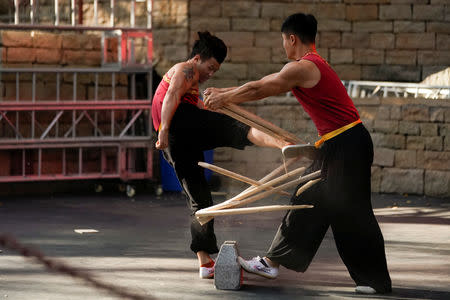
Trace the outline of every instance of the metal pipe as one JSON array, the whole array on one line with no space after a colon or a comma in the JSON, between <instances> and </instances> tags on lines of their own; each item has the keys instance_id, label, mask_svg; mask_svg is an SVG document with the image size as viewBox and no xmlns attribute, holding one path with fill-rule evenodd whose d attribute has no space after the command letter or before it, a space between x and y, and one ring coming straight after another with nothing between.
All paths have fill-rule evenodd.
<instances>
[{"instance_id":1,"label":"metal pipe","mask_svg":"<svg viewBox=\"0 0 450 300\"><path fill-rule=\"evenodd\" d=\"M59 0L55 0L54 4L55 14L55 26L59 26Z\"/></svg>"},{"instance_id":2,"label":"metal pipe","mask_svg":"<svg viewBox=\"0 0 450 300\"><path fill-rule=\"evenodd\" d=\"M35 3L36 5L35 1L37 0L30 0L30 18L31 24L34 24L35 12Z\"/></svg>"},{"instance_id":3,"label":"metal pipe","mask_svg":"<svg viewBox=\"0 0 450 300\"><path fill-rule=\"evenodd\" d=\"M136 4L136 0L132 0L131 2L130 15L130 27L134 28L135 26L135 14Z\"/></svg>"},{"instance_id":4,"label":"metal pipe","mask_svg":"<svg viewBox=\"0 0 450 300\"><path fill-rule=\"evenodd\" d=\"M94 23L96 27L98 24L98 0L94 0Z\"/></svg>"},{"instance_id":5,"label":"metal pipe","mask_svg":"<svg viewBox=\"0 0 450 300\"><path fill-rule=\"evenodd\" d=\"M78 25L82 25L83 23L83 0L78 0Z\"/></svg>"},{"instance_id":6,"label":"metal pipe","mask_svg":"<svg viewBox=\"0 0 450 300\"><path fill-rule=\"evenodd\" d=\"M71 24L72 26L76 26L76 19L75 21L76 14L75 9L76 3L75 5L75 0L71 0Z\"/></svg>"},{"instance_id":7,"label":"metal pipe","mask_svg":"<svg viewBox=\"0 0 450 300\"><path fill-rule=\"evenodd\" d=\"M15 10L14 17L15 15L14 19L14 23L15 25L19 24L19 8L20 0L14 0L14 6Z\"/></svg>"},{"instance_id":8,"label":"metal pipe","mask_svg":"<svg viewBox=\"0 0 450 300\"><path fill-rule=\"evenodd\" d=\"M152 0L147 0L147 28L151 28L152 26Z\"/></svg>"},{"instance_id":9,"label":"metal pipe","mask_svg":"<svg viewBox=\"0 0 450 300\"><path fill-rule=\"evenodd\" d=\"M115 0L110 0L110 27L114 27L115 23L115 17L114 12Z\"/></svg>"}]
</instances>

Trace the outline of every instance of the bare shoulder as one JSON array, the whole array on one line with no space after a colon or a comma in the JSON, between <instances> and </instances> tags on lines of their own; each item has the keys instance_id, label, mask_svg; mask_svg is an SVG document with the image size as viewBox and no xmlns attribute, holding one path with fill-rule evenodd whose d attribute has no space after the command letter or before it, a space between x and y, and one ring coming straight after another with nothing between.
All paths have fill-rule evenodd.
<instances>
[{"instance_id":1,"label":"bare shoulder","mask_svg":"<svg viewBox=\"0 0 450 300\"><path fill-rule=\"evenodd\" d=\"M306 88L310 88L316 85L320 79L321 75L319 70L317 66L313 62L306 60L301 60L299 61L295 61L288 63L283 67L282 72L283 77L289 78L295 86L305 87Z\"/></svg>"},{"instance_id":2,"label":"bare shoulder","mask_svg":"<svg viewBox=\"0 0 450 300\"><path fill-rule=\"evenodd\" d=\"M194 65L186 62L182 62L177 64L172 68L174 69L174 73L177 73L179 77L180 76L182 75L187 82L196 81L198 80L198 72Z\"/></svg>"}]
</instances>

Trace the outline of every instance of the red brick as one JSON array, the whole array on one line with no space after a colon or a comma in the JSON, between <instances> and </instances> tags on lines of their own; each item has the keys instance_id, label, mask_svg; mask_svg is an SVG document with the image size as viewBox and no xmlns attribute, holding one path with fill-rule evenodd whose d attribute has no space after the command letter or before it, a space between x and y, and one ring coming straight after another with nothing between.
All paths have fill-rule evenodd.
<instances>
[{"instance_id":1,"label":"red brick","mask_svg":"<svg viewBox=\"0 0 450 300\"><path fill-rule=\"evenodd\" d=\"M45 32L36 32L34 33L33 42L33 47L38 48L61 48L62 44L62 40L61 36L62 35Z\"/></svg>"},{"instance_id":2,"label":"red brick","mask_svg":"<svg viewBox=\"0 0 450 300\"><path fill-rule=\"evenodd\" d=\"M37 63L50 64L56 64L60 63L62 55L61 53L61 49L43 49L37 48L39 49L35 49L36 57L36 61Z\"/></svg>"},{"instance_id":3,"label":"red brick","mask_svg":"<svg viewBox=\"0 0 450 300\"><path fill-rule=\"evenodd\" d=\"M23 63L21 62L28 63L32 63L35 61L36 57L35 49L31 48L7 48L7 57L6 61L9 63Z\"/></svg>"},{"instance_id":4,"label":"red brick","mask_svg":"<svg viewBox=\"0 0 450 300\"><path fill-rule=\"evenodd\" d=\"M4 47L32 47L33 45L33 40L29 31L25 32L21 31L3 31L2 34L1 41Z\"/></svg>"},{"instance_id":5,"label":"red brick","mask_svg":"<svg viewBox=\"0 0 450 300\"><path fill-rule=\"evenodd\" d=\"M367 20L377 20L378 18L378 6L376 5L348 5L346 8L346 20L354 21Z\"/></svg>"}]
</instances>

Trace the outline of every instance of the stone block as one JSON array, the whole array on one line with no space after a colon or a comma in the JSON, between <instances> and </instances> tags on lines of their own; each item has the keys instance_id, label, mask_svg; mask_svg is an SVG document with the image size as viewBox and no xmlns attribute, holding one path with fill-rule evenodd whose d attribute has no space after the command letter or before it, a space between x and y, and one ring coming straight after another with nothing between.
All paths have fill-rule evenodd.
<instances>
[{"instance_id":1,"label":"stone block","mask_svg":"<svg viewBox=\"0 0 450 300\"><path fill-rule=\"evenodd\" d=\"M359 5L356 4L352 5L347 5L346 8L346 20L354 21L369 20L377 20L378 18L378 6L376 5L369 4Z\"/></svg>"},{"instance_id":2,"label":"stone block","mask_svg":"<svg viewBox=\"0 0 450 300\"><path fill-rule=\"evenodd\" d=\"M330 63L334 64L351 63L353 62L353 50L351 49L330 49Z\"/></svg>"},{"instance_id":3,"label":"stone block","mask_svg":"<svg viewBox=\"0 0 450 300\"><path fill-rule=\"evenodd\" d=\"M34 33L33 42L33 47L38 48L61 48L62 46L62 39L60 34L56 34L45 32L39 32L39 31Z\"/></svg>"},{"instance_id":4,"label":"stone block","mask_svg":"<svg viewBox=\"0 0 450 300\"><path fill-rule=\"evenodd\" d=\"M437 36L436 45L436 49L441 50L450 50L450 35L448 34L442 34L438 33ZM450 28L450 25L449 26Z\"/></svg>"},{"instance_id":5,"label":"stone block","mask_svg":"<svg viewBox=\"0 0 450 300\"><path fill-rule=\"evenodd\" d=\"M397 168L402 168L411 169L416 167L416 150L397 150L395 151L395 155L394 166Z\"/></svg>"},{"instance_id":6,"label":"stone block","mask_svg":"<svg viewBox=\"0 0 450 300\"><path fill-rule=\"evenodd\" d=\"M429 123L421 123L420 126L420 135L423 136L437 136L438 134L438 126L437 124Z\"/></svg>"},{"instance_id":7,"label":"stone block","mask_svg":"<svg viewBox=\"0 0 450 300\"><path fill-rule=\"evenodd\" d=\"M333 67L336 72L341 80L357 80L361 79L361 66L352 64L343 64L341 65L333 65Z\"/></svg>"},{"instance_id":8,"label":"stone block","mask_svg":"<svg viewBox=\"0 0 450 300\"><path fill-rule=\"evenodd\" d=\"M364 80L387 81L392 81L399 82L397 81L417 82L420 80L421 68L420 66L406 65L363 65L361 72L361 79Z\"/></svg>"},{"instance_id":9,"label":"stone block","mask_svg":"<svg viewBox=\"0 0 450 300\"><path fill-rule=\"evenodd\" d=\"M277 48L282 47L282 40L281 33L277 31L278 32L255 32L255 46L258 47L268 47Z\"/></svg>"},{"instance_id":10,"label":"stone block","mask_svg":"<svg viewBox=\"0 0 450 300\"><path fill-rule=\"evenodd\" d=\"M401 120L401 107L399 106L392 106L390 109L390 119L393 120Z\"/></svg>"},{"instance_id":11,"label":"stone block","mask_svg":"<svg viewBox=\"0 0 450 300\"><path fill-rule=\"evenodd\" d=\"M214 284L216 289L225 290L239 290L241 286L243 279L243 273L240 265L238 261L238 257L239 255L237 247L237 243L234 241L225 241L222 245L216 260L214 274Z\"/></svg>"},{"instance_id":12,"label":"stone block","mask_svg":"<svg viewBox=\"0 0 450 300\"><path fill-rule=\"evenodd\" d=\"M440 5L413 5L413 13L412 18L415 20L436 21L441 21L445 19L445 10L441 8L443 7Z\"/></svg>"},{"instance_id":13,"label":"stone block","mask_svg":"<svg viewBox=\"0 0 450 300\"><path fill-rule=\"evenodd\" d=\"M385 60L386 64L393 65L415 65L417 60L417 56L416 51L412 50L399 50L395 49L397 50L386 50L386 58Z\"/></svg>"},{"instance_id":14,"label":"stone block","mask_svg":"<svg viewBox=\"0 0 450 300\"><path fill-rule=\"evenodd\" d=\"M425 182L424 191L425 195L435 197L450 197L450 172L446 171L441 171L425 170Z\"/></svg>"},{"instance_id":15,"label":"stone block","mask_svg":"<svg viewBox=\"0 0 450 300\"><path fill-rule=\"evenodd\" d=\"M377 147L375 148L374 149L374 158L373 165L375 166L390 167L394 166L394 162L395 152L394 150L387 148Z\"/></svg>"},{"instance_id":16,"label":"stone block","mask_svg":"<svg viewBox=\"0 0 450 300\"><path fill-rule=\"evenodd\" d=\"M427 138L416 136L407 136L406 139L406 149L415 150L421 150L425 149L426 139Z\"/></svg>"},{"instance_id":17,"label":"stone block","mask_svg":"<svg viewBox=\"0 0 450 300\"><path fill-rule=\"evenodd\" d=\"M35 62L36 58L36 50L32 48L18 48L8 47L10 48L6 48L6 59L7 63L31 63Z\"/></svg>"},{"instance_id":18,"label":"stone block","mask_svg":"<svg viewBox=\"0 0 450 300\"><path fill-rule=\"evenodd\" d=\"M253 46L254 42L254 33L252 32L243 32L229 31L227 32L218 32L217 31L216 36L223 40L227 47L249 47Z\"/></svg>"},{"instance_id":19,"label":"stone block","mask_svg":"<svg viewBox=\"0 0 450 300\"><path fill-rule=\"evenodd\" d=\"M170 57L171 60L180 61L187 59L188 53L188 51L187 46L176 45L172 46L173 45L168 45L164 47L164 56L166 57Z\"/></svg>"},{"instance_id":20,"label":"stone block","mask_svg":"<svg viewBox=\"0 0 450 300\"><path fill-rule=\"evenodd\" d=\"M450 136L450 124L440 124L439 127L439 136Z\"/></svg>"},{"instance_id":21,"label":"stone block","mask_svg":"<svg viewBox=\"0 0 450 300\"><path fill-rule=\"evenodd\" d=\"M369 47L370 43L370 35L364 32L352 32L348 33L343 31L342 36L342 45L345 45L346 47L353 48L365 48Z\"/></svg>"},{"instance_id":22,"label":"stone block","mask_svg":"<svg viewBox=\"0 0 450 300\"><path fill-rule=\"evenodd\" d=\"M390 49L394 48L395 44L395 35L391 33L372 33L374 34L370 34L370 46L371 48L384 49Z\"/></svg>"},{"instance_id":23,"label":"stone block","mask_svg":"<svg viewBox=\"0 0 450 300\"><path fill-rule=\"evenodd\" d=\"M434 49L435 43L435 33L397 33L396 36L396 48L401 49Z\"/></svg>"},{"instance_id":24,"label":"stone block","mask_svg":"<svg viewBox=\"0 0 450 300\"><path fill-rule=\"evenodd\" d=\"M354 22L353 23L353 32L392 32L393 26L393 22L389 21L356 21Z\"/></svg>"},{"instance_id":25,"label":"stone block","mask_svg":"<svg viewBox=\"0 0 450 300\"><path fill-rule=\"evenodd\" d=\"M379 193L380 191L380 187L382 175L382 168L373 166L371 168L371 191L374 193Z\"/></svg>"},{"instance_id":26,"label":"stone block","mask_svg":"<svg viewBox=\"0 0 450 300\"><path fill-rule=\"evenodd\" d=\"M417 161L418 163L418 167L429 170L443 170L447 171L450 170L450 152L446 151L445 152L437 151L418 151L418 157Z\"/></svg>"},{"instance_id":27,"label":"stone block","mask_svg":"<svg viewBox=\"0 0 450 300\"><path fill-rule=\"evenodd\" d=\"M170 44L168 45L179 44L184 44L188 42L188 35L185 28L169 28L167 29L162 29L154 30L153 32L153 36L154 44L157 45L163 45ZM197 32L196 30L194 33L194 40L199 38L198 37Z\"/></svg>"},{"instance_id":28,"label":"stone block","mask_svg":"<svg viewBox=\"0 0 450 300\"><path fill-rule=\"evenodd\" d=\"M418 53L418 64L423 65L448 65L450 61L450 51L428 50L419 50Z\"/></svg>"},{"instance_id":29,"label":"stone block","mask_svg":"<svg viewBox=\"0 0 450 300\"><path fill-rule=\"evenodd\" d=\"M194 31L202 31L207 30L213 32L219 32L230 31L231 27L229 18L224 18L204 17L196 17L198 18L194 18L190 19L190 29Z\"/></svg>"},{"instance_id":30,"label":"stone block","mask_svg":"<svg viewBox=\"0 0 450 300\"><path fill-rule=\"evenodd\" d=\"M394 21L394 33L420 33L425 32L425 22L419 21Z\"/></svg>"},{"instance_id":31,"label":"stone block","mask_svg":"<svg viewBox=\"0 0 450 300\"><path fill-rule=\"evenodd\" d=\"M442 151L443 147L443 137L439 136L434 136L436 137L426 137L425 140L425 150L436 151Z\"/></svg>"},{"instance_id":32,"label":"stone block","mask_svg":"<svg viewBox=\"0 0 450 300\"><path fill-rule=\"evenodd\" d=\"M247 63L254 62L266 62L270 60L271 53L270 48L256 47L240 47L238 48L231 48L231 53L230 57L232 62L243 62Z\"/></svg>"},{"instance_id":33,"label":"stone block","mask_svg":"<svg viewBox=\"0 0 450 300\"><path fill-rule=\"evenodd\" d=\"M251 1L223 1L222 4L222 15L226 17L258 17L260 12L261 4L257 2Z\"/></svg>"},{"instance_id":34,"label":"stone block","mask_svg":"<svg viewBox=\"0 0 450 300\"><path fill-rule=\"evenodd\" d=\"M231 25L232 30L235 31L248 31L252 32L257 31L263 31L265 32L270 30L270 21L269 19L257 18L232 18Z\"/></svg>"},{"instance_id":35,"label":"stone block","mask_svg":"<svg viewBox=\"0 0 450 300\"><path fill-rule=\"evenodd\" d=\"M283 64L272 64L266 63L268 64L249 64L248 74L248 78L251 80L255 79L259 79L267 75L278 72L283 68Z\"/></svg>"},{"instance_id":36,"label":"stone block","mask_svg":"<svg viewBox=\"0 0 450 300\"><path fill-rule=\"evenodd\" d=\"M316 18L321 20L326 19L345 19L346 17L346 5L341 3L319 3L317 6L317 10L315 14ZM321 1L324 2L326 1Z\"/></svg>"},{"instance_id":37,"label":"stone block","mask_svg":"<svg viewBox=\"0 0 450 300\"><path fill-rule=\"evenodd\" d=\"M399 132L400 134L411 135L419 135L420 131L419 130L419 124L415 122L404 121L400 121L399 124Z\"/></svg>"},{"instance_id":38,"label":"stone block","mask_svg":"<svg viewBox=\"0 0 450 300\"><path fill-rule=\"evenodd\" d=\"M230 87L234 87L238 86L238 80L236 79L217 79L214 78L210 79L200 88L205 89L208 87L216 87L221 88Z\"/></svg>"},{"instance_id":39,"label":"stone block","mask_svg":"<svg viewBox=\"0 0 450 300\"><path fill-rule=\"evenodd\" d=\"M223 63L220 68L218 72L213 76L217 79L244 79L248 77L248 64L225 63L224 63Z\"/></svg>"},{"instance_id":40,"label":"stone block","mask_svg":"<svg viewBox=\"0 0 450 300\"><path fill-rule=\"evenodd\" d=\"M423 194L424 180L424 170L410 169L384 168L380 187L380 192L385 193L397 193L401 194L405 193L412 194Z\"/></svg>"},{"instance_id":41,"label":"stone block","mask_svg":"<svg viewBox=\"0 0 450 300\"><path fill-rule=\"evenodd\" d=\"M339 32L329 32L325 31L320 33L320 37L319 39L318 46L324 48L337 48L341 47L341 33ZM344 46L348 47L348 44Z\"/></svg>"},{"instance_id":42,"label":"stone block","mask_svg":"<svg viewBox=\"0 0 450 300\"><path fill-rule=\"evenodd\" d=\"M449 151L450 153L450 136L445 136L444 139L444 151Z\"/></svg>"},{"instance_id":43,"label":"stone block","mask_svg":"<svg viewBox=\"0 0 450 300\"><path fill-rule=\"evenodd\" d=\"M378 133L374 133L373 135L372 133L374 144L375 146L388 148L395 149L405 149L406 141L406 140L405 136L401 135L394 135L390 134L388 135Z\"/></svg>"},{"instance_id":44,"label":"stone block","mask_svg":"<svg viewBox=\"0 0 450 300\"><path fill-rule=\"evenodd\" d=\"M418 121L427 122L429 119L429 109L427 106L421 105L409 105L402 107L402 112L403 120Z\"/></svg>"},{"instance_id":45,"label":"stone block","mask_svg":"<svg viewBox=\"0 0 450 300\"><path fill-rule=\"evenodd\" d=\"M191 0L189 4L189 13L191 17L201 17L205 16L210 17L219 17L221 14L221 5L217 4L211 5L211 0Z\"/></svg>"},{"instance_id":46,"label":"stone block","mask_svg":"<svg viewBox=\"0 0 450 300\"><path fill-rule=\"evenodd\" d=\"M284 20L283 18L278 18L276 19L272 19L270 22L270 30L273 31L278 31L278 33L281 29L282 24Z\"/></svg>"},{"instance_id":47,"label":"stone block","mask_svg":"<svg viewBox=\"0 0 450 300\"><path fill-rule=\"evenodd\" d=\"M15 47L19 48L24 47L32 47L33 45L33 39L30 32L28 31L2 31L1 34L1 38L0 40L3 47Z\"/></svg>"},{"instance_id":48,"label":"stone block","mask_svg":"<svg viewBox=\"0 0 450 300\"><path fill-rule=\"evenodd\" d=\"M380 12L379 16L380 20L407 20L411 19L412 14L412 10L411 5L394 5L390 4L392 5L379 5L381 6L379 8Z\"/></svg>"},{"instance_id":49,"label":"stone block","mask_svg":"<svg viewBox=\"0 0 450 300\"><path fill-rule=\"evenodd\" d=\"M62 50L59 48L51 49L47 49L37 48L36 50L35 48L36 61L37 63L46 64L59 64L61 60L62 56Z\"/></svg>"},{"instance_id":50,"label":"stone block","mask_svg":"<svg viewBox=\"0 0 450 300\"><path fill-rule=\"evenodd\" d=\"M67 49L81 49L83 46L83 42L80 34L75 34L67 33L61 35L62 43L62 48ZM115 42L117 43L116 39Z\"/></svg>"},{"instance_id":51,"label":"stone block","mask_svg":"<svg viewBox=\"0 0 450 300\"><path fill-rule=\"evenodd\" d=\"M354 63L359 64L382 64L384 61L384 50L375 49L371 49L357 48L358 49L354 49Z\"/></svg>"},{"instance_id":52,"label":"stone block","mask_svg":"<svg viewBox=\"0 0 450 300\"><path fill-rule=\"evenodd\" d=\"M266 18L266 17L279 18L284 18L285 14L285 10L288 8L284 4L278 3L267 3L263 2L261 5L261 17Z\"/></svg>"},{"instance_id":53,"label":"stone block","mask_svg":"<svg viewBox=\"0 0 450 300\"><path fill-rule=\"evenodd\" d=\"M335 31L338 27L340 32L350 32L352 27L351 22L342 20L340 20L324 19L319 21L318 24L318 31L322 32L323 31Z\"/></svg>"},{"instance_id":54,"label":"stone block","mask_svg":"<svg viewBox=\"0 0 450 300\"><path fill-rule=\"evenodd\" d=\"M375 132L380 132L385 133L394 134L398 132L398 121L392 120L380 120L376 119L374 122L374 126L373 128Z\"/></svg>"},{"instance_id":55,"label":"stone block","mask_svg":"<svg viewBox=\"0 0 450 300\"><path fill-rule=\"evenodd\" d=\"M271 62L276 63L282 63L284 64L288 62L289 61L286 56L286 54L284 48L277 47L275 48L271 48Z\"/></svg>"},{"instance_id":56,"label":"stone block","mask_svg":"<svg viewBox=\"0 0 450 300\"><path fill-rule=\"evenodd\" d=\"M426 30L429 32L444 33L450 33L450 27L448 24L448 22L427 22Z\"/></svg>"}]
</instances>

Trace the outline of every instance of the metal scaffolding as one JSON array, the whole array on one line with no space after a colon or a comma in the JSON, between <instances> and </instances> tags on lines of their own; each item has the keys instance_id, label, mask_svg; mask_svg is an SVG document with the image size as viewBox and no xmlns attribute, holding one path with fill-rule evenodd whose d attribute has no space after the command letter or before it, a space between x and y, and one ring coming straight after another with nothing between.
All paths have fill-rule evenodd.
<instances>
[{"instance_id":1,"label":"metal scaffolding","mask_svg":"<svg viewBox=\"0 0 450 300\"><path fill-rule=\"evenodd\" d=\"M14 23L0 24L0 30L54 31L95 32L101 36L101 67L95 68L8 68L3 64L0 68L0 158L9 163L0 176L0 182L83 179L118 178L125 182L135 179L147 179L152 177L151 83L152 61L151 0L145 0L146 10L146 26L136 27L135 9L137 0L126 1L130 9L129 26L115 27L115 0L110 0L110 23L99 26L98 17L98 0L93 0L94 19L89 21L94 25L84 25L83 12L83 0L71 0L69 24L62 24L60 16L61 4L58 0L54 0L54 24L40 24L39 19L39 0L29 0L29 17L24 19L20 13L22 1L14 0ZM56 93L49 99L39 99L36 92L38 77L48 75L55 78L52 88ZM81 76L89 76L93 95L87 100L77 94ZM143 39L147 48L144 62L136 62L134 47L136 38ZM108 41L112 38L117 38L117 58L111 62L107 60ZM69 78L72 88L70 100L62 97L62 78ZM119 80L128 91L126 99L116 95L117 84ZM110 83L107 87L101 77L110 77ZM6 83L10 89L8 97L4 95ZM110 92L110 96L105 99L105 91ZM31 85L31 92L24 90ZM25 84L23 78L29 81Z\"/></svg>"}]
</instances>

